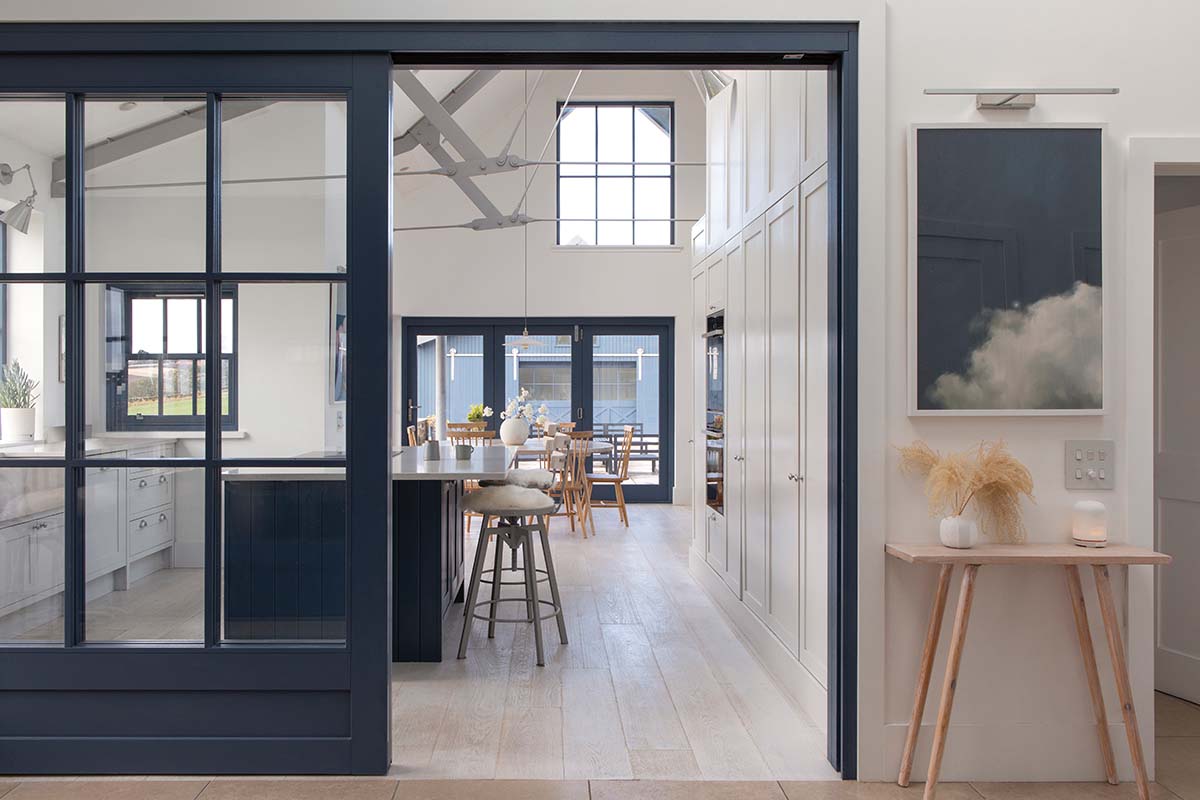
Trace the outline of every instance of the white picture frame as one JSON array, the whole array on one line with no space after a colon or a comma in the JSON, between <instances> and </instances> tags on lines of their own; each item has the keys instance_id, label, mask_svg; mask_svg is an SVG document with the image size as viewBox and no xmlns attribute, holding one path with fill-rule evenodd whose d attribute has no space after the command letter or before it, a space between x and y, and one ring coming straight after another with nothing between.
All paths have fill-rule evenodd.
<instances>
[{"instance_id":1,"label":"white picture frame","mask_svg":"<svg viewBox=\"0 0 1200 800\"><path fill-rule=\"evenodd\" d=\"M907 146L907 263L906 267L907 305L906 389L907 397L907 414L911 417L989 417L1100 416L1107 413L1111 393L1108 343L1112 341L1107 312L1109 300L1111 238L1109 181L1111 158L1106 123L1027 122L1007 123L985 122L934 122L912 124L909 128ZM962 130L1012 129L1023 130L1085 130L1098 132L1100 136L1100 203L1101 321L1101 402L1099 407L1075 408L959 408L947 409L921 408L919 404L918 353L917 327L918 323L918 141L921 130Z\"/></svg>"}]
</instances>

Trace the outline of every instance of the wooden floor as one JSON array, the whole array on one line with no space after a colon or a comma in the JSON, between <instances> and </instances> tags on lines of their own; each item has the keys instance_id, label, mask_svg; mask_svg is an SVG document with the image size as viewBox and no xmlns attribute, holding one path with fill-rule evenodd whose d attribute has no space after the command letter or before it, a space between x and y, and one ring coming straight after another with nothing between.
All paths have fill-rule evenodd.
<instances>
[{"instance_id":1,"label":"wooden floor","mask_svg":"<svg viewBox=\"0 0 1200 800\"><path fill-rule=\"evenodd\" d=\"M825 734L790 702L687 571L691 518L690 509L663 505L630 506L631 528L619 526L615 509L596 510L598 534L585 540L560 517L551 522L552 546L567 615L569 644L561 647L553 621L545 621L546 667L534 666L532 625L500 625L495 640L486 639L486 623L476 622L465 661L455 659L461 622L455 606L447 626L442 664L395 664L393 687L393 776L406 779L449 778L759 780L830 780L838 777L825 760Z\"/></svg>"}]
</instances>

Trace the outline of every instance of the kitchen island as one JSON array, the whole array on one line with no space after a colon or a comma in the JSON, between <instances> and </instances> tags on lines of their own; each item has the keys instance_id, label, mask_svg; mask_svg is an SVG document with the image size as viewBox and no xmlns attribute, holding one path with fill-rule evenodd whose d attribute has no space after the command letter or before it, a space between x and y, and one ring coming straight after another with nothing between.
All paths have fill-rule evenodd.
<instances>
[{"instance_id":1,"label":"kitchen island","mask_svg":"<svg viewBox=\"0 0 1200 800\"><path fill-rule=\"evenodd\" d=\"M345 639L346 517L344 469L327 467L224 469L224 612L227 638L238 640L327 641ZM452 447L445 445L440 460L426 461L421 448L403 448L393 459L393 661L441 661L442 621L450 605L461 598L464 579L464 539L460 504L465 480L502 479L516 452L504 447L478 447L469 460L455 461Z\"/></svg>"}]
</instances>

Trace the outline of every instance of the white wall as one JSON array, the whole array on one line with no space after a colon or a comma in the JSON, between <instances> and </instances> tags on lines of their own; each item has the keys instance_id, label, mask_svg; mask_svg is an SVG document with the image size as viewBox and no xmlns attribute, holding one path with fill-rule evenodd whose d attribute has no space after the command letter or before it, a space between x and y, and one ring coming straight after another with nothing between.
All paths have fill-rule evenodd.
<instances>
[{"instance_id":1,"label":"white wall","mask_svg":"<svg viewBox=\"0 0 1200 800\"><path fill-rule=\"evenodd\" d=\"M222 451L229 456L289 456L339 446L327 438L327 419L333 410L327 394L330 285L318 284L241 284L238 289L238 428L246 437L225 440ZM345 179L302 183L231 185L223 195L222 264L225 271L333 271L345 261ZM87 268L137 272L203 270L205 255L204 193L200 187L88 192L85 220ZM330 161L326 148L345 150L344 111L339 104L286 102L225 122L224 180L270 176L345 174L344 157ZM203 180L205 138L199 132L89 173L90 185ZM90 390L103 387L99 290L89 290L88 409L95 431L104 430L103 392ZM202 444L188 440L181 446L196 456Z\"/></svg>"},{"instance_id":2,"label":"white wall","mask_svg":"<svg viewBox=\"0 0 1200 800\"><path fill-rule=\"evenodd\" d=\"M884 540L935 540L918 488L897 475L891 446L922 435L936 446L960 446L985 437L1003 436L1034 473L1038 504L1028 509L1028 523L1036 540L1062 540L1072 496L1062 488L1061 441L1067 437L1112 438L1124 454L1124 327L1153 325L1140 309L1137 318L1125 314L1123 253L1124 169L1129 136L1200 136L1200 109L1189 101L1200 60L1194 40L1200 6L1166 0L1077 2L1021 0L856 0L749 0L735 5L717 0L615 0L604 9L608 19L861 19L860 194L860 585L859 768L863 778L894 778L933 577L930 572L883 562ZM912 122L993 120L1106 123L1106 415L1095 418L909 420L905 404L906 136ZM953 738L945 762L945 778L1100 779L1102 773L1060 574L1052 570L1023 572L983 570L957 700ZM0 14L10 19L176 18L269 19L282 13L266 0L223 0L167 11L141 0L111 0L102 6L83 0L45 0L36 6L0 0ZM971 98L924 97L926 86L1119 86L1116 97L1045 97L1033 111L987 115L975 112ZM495 11L485 0L465 0L451 8L429 4L400 8L385 0L351 0L334 7L310 0L289 5L287 17L362 19L412 16L491 19ZM508 19L592 18L594 8L538 0L516 0L507 7ZM1147 758L1153 764L1151 676L1139 673L1134 683ZM1119 478L1117 491L1105 495L1115 538L1142 535L1125 529L1127 490ZM1152 468L1149 463L1130 464L1121 456L1118 476ZM1122 736L1113 731L1120 762L1128 762ZM1119 720L1115 699L1109 696L1109 719ZM1151 624L1145 613L1134 624Z\"/></svg>"},{"instance_id":3,"label":"white wall","mask_svg":"<svg viewBox=\"0 0 1200 800\"><path fill-rule=\"evenodd\" d=\"M690 471L687 440L693 428L687 390L690 360L689 222L676 224L676 247L647 249L556 247L554 223L535 223L521 229L481 232L463 230L404 232L396 234L393 313L398 316L522 316L525 291L523 269L528 241L528 312L531 317L640 316L670 317L676 319L676 361L675 478L678 502L687 502ZM573 96L576 100L675 100L676 160L703 162L705 121L702 101L690 79L680 71L623 71L584 71ZM454 116L489 156L497 154L519 122L525 87L522 70L504 71ZM468 222L482 215L445 177L397 177L394 215L398 226ZM524 128L518 131L512 152L537 160L556 119L556 102L566 98L576 72L551 70L539 84L530 109L527 148ZM676 172L676 217L697 218L704 213L704 169L680 166ZM503 213L514 210L532 169L481 178L478 183ZM538 170L527 200L526 213L536 219L556 216L555 168L550 164ZM395 370L394 442L403 442L404 422L399 370ZM396 168L426 169L436 165L420 150L396 160ZM550 140L544 159L555 159L555 141ZM529 90L537 83L537 70L528 74Z\"/></svg>"}]
</instances>

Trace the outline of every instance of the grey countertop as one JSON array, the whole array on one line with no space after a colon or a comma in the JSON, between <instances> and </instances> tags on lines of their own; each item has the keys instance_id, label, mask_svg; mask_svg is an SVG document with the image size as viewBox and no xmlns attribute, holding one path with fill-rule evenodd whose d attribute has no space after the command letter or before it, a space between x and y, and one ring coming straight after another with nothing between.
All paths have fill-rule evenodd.
<instances>
[{"instance_id":1,"label":"grey countertop","mask_svg":"<svg viewBox=\"0 0 1200 800\"><path fill-rule=\"evenodd\" d=\"M423 448L406 447L397 452L392 461L392 480L499 480L504 478L516 451L502 446L478 447L469 460L455 460L452 446L444 444L441 449L441 460L425 460ZM334 480L344 478L345 472L342 467L301 467L293 468L272 466L223 469L222 475L225 480Z\"/></svg>"}]
</instances>

